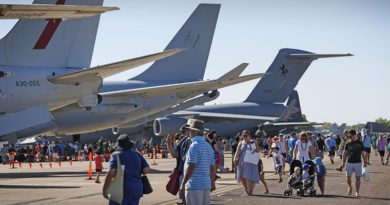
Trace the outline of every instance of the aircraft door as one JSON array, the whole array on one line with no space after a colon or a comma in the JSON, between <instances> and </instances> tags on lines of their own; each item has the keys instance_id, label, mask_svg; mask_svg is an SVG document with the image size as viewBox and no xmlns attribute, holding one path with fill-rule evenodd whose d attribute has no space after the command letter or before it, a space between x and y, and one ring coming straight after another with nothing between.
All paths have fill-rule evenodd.
<instances>
[{"instance_id":1,"label":"aircraft door","mask_svg":"<svg viewBox=\"0 0 390 205\"><path fill-rule=\"evenodd\" d=\"M2 71L0 71L0 114L4 114L6 111L7 98L6 85L6 80L5 75L6 77L6 72Z\"/></svg>"}]
</instances>

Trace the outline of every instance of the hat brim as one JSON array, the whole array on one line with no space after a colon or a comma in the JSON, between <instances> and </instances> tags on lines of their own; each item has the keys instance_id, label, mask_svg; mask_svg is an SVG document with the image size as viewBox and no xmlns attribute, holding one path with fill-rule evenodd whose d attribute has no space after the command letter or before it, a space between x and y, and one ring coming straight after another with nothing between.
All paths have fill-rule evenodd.
<instances>
[{"instance_id":1,"label":"hat brim","mask_svg":"<svg viewBox=\"0 0 390 205\"><path fill-rule=\"evenodd\" d=\"M197 131L203 131L203 130L195 128L188 127L187 129Z\"/></svg>"}]
</instances>

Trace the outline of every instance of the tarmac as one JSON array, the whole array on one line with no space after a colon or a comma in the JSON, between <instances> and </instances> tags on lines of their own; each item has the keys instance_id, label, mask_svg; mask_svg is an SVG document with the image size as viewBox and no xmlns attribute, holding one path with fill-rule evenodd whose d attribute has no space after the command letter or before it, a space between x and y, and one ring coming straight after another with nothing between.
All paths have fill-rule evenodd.
<instances>
[{"instance_id":1,"label":"tarmac","mask_svg":"<svg viewBox=\"0 0 390 205\"><path fill-rule=\"evenodd\" d=\"M0 165L0 204L4 205L45 204L108 204L107 200L102 197L102 184L97 184L92 180L87 180L88 176L88 168L89 162L85 161L81 162L73 161L72 165L68 162L62 162L60 167L58 163L52 163L52 168L50 168L49 163L42 163L42 169L38 163L32 163L31 169L28 163L23 163L20 169L19 164L15 164L16 169L12 169L7 165ZM380 165L379 156L372 155L371 164L369 170L373 177L372 182L366 182L362 180L362 184L359 198L345 194L347 190L345 172L341 173L335 170L341 163L340 159L336 159L335 164L330 164L328 157L325 157L325 163L328 170L326 181L326 188L324 196L309 197L299 197L295 195L288 197L282 195L286 187L287 175L283 177L283 183L278 183L277 176L273 174L272 159L263 158L263 161L266 173L265 177L270 190L270 194L263 194L264 188L262 184L257 185L252 196L243 196L243 187L235 182L233 173L218 173L222 178L217 181L217 190L212 193L212 204L253 204L257 203L276 204L343 204L373 204L377 205L386 204L390 204L390 166L386 166ZM168 177L175 165L175 159L156 159L157 165L150 165L153 171L148 176L154 190L152 193L141 198L140 204L152 204L169 205L178 203L178 197L170 194L165 190L165 186L168 180ZM231 170L231 157L230 153L225 153L225 165ZM149 164L152 164L151 158L146 157ZM104 176L102 176L100 181L104 182ZM104 162L104 167L107 168L108 164ZM316 192L319 193L318 187Z\"/></svg>"}]
</instances>

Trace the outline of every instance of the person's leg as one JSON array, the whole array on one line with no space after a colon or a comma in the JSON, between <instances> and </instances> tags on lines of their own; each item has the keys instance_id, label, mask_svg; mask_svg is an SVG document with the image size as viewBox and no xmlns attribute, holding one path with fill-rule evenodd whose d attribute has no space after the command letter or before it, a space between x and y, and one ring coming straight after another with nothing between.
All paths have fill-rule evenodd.
<instances>
[{"instance_id":1,"label":"person's leg","mask_svg":"<svg viewBox=\"0 0 390 205\"><path fill-rule=\"evenodd\" d=\"M203 201L202 205L210 205L211 203L210 194L210 190L208 189L204 190L201 191L203 191L203 195L201 197L203 198L200 198L204 200Z\"/></svg>"},{"instance_id":2,"label":"person's leg","mask_svg":"<svg viewBox=\"0 0 390 205\"><path fill-rule=\"evenodd\" d=\"M353 168L352 164L348 163L347 162L346 169L347 182L348 188L348 192L347 190L348 195L351 195L352 193L352 181L351 177L353 172Z\"/></svg>"},{"instance_id":3,"label":"person's leg","mask_svg":"<svg viewBox=\"0 0 390 205\"><path fill-rule=\"evenodd\" d=\"M248 195L252 195L253 188L252 190L252 188L254 183L253 183L248 179L246 179L247 186L247 190L246 188Z\"/></svg>"},{"instance_id":4,"label":"person's leg","mask_svg":"<svg viewBox=\"0 0 390 205\"><path fill-rule=\"evenodd\" d=\"M186 204L189 205L197 205L202 204L203 200L202 198L203 196L203 190L185 190L185 196Z\"/></svg>"},{"instance_id":5,"label":"person's leg","mask_svg":"<svg viewBox=\"0 0 390 205\"><path fill-rule=\"evenodd\" d=\"M361 177L359 176L355 176L356 182L355 181L356 193L357 198L359 195L360 186L361 182Z\"/></svg>"},{"instance_id":6,"label":"person's leg","mask_svg":"<svg viewBox=\"0 0 390 205\"><path fill-rule=\"evenodd\" d=\"M262 174L264 173L260 174L260 180L263 184L265 188L265 193L264 191L265 194L269 193L268 186L265 180L264 174Z\"/></svg>"},{"instance_id":7,"label":"person's leg","mask_svg":"<svg viewBox=\"0 0 390 205\"><path fill-rule=\"evenodd\" d=\"M183 192L179 192L179 199L181 199L181 201L184 205L186 201L185 198L185 193ZM182 175L180 175L179 178L179 184L181 184L184 176Z\"/></svg>"},{"instance_id":8,"label":"person's leg","mask_svg":"<svg viewBox=\"0 0 390 205\"><path fill-rule=\"evenodd\" d=\"M389 160L390 156L390 151L387 151L386 165L388 165Z\"/></svg>"},{"instance_id":9,"label":"person's leg","mask_svg":"<svg viewBox=\"0 0 390 205\"><path fill-rule=\"evenodd\" d=\"M370 164L370 158L371 148L366 148L367 162L367 164L371 165Z\"/></svg>"},{"instance_id":10,"label":"person's leg","mask_svg":"<svg viewBox=\"0 0 390 205\"><path fill-rule=\"evenodd\" d=\"M248 190L247 180L245 178L241 177L241 179L240 179L245 191L245 193L248 193L247 189Z\"/></svg>"}]
</instances>

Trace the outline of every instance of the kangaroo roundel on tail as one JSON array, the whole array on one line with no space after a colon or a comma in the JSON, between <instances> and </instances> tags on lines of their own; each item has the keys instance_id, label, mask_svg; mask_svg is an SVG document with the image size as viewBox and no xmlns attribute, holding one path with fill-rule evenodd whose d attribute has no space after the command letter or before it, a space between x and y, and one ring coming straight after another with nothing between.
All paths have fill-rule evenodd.
<instances>
[{"instance_id":1,"label":"kangaroo roundel on tail","mask_svg":"<svg viewBox=\"0 0 390 205\"><path fill-rule=\"evenodd\" d=\"M268 69L265 77L260 79L258 83L245 101L247 102L266 103L284 103L292 92L307 69L310 65L312 61L321 58L330 57L334 57L351 56L351 54L316 54L306 51L302 50L285 48L280 50L273 62Z\"/></svg>"}]
</instances>

